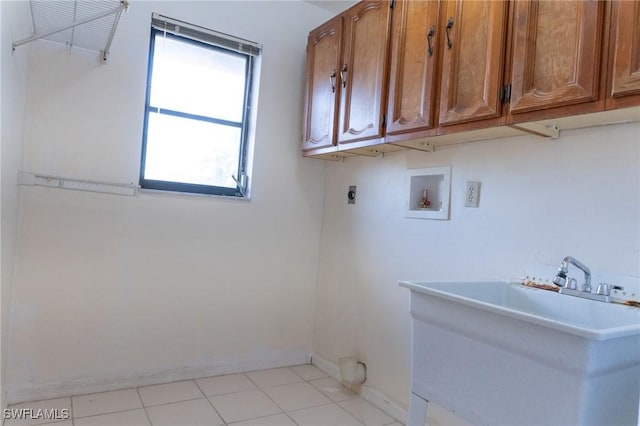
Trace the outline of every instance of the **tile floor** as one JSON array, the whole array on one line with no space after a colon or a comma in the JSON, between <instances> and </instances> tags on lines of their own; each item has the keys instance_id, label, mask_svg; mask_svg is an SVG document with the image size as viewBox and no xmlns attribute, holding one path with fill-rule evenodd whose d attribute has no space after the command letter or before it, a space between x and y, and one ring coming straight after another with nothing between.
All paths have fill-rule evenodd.
<instances>
[{"instance_id":1,"label":"tile floor","mask_svg":"<svg viewBox=\"0 0 640 426\"><path fill-rule=\"evenodd\" d=\"M401 426L393 418L342 386L313 365L295 366L212 377L92 394L12 405L8 408L53 409L67 409L71 415L71 419L52 423L41 420L6 420L4 426L43 424L54 426L216 426L223 425L246 426L386 426Z\"/></svg>"}]
</instances>

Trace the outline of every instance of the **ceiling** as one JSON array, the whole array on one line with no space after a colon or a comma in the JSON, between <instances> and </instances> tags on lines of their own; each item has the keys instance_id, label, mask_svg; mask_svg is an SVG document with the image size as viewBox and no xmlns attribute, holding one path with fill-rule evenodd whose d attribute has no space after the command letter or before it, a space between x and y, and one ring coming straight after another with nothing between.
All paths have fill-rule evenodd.
<instances>
[{"instance_id":1,"label":"ceiling","mask_svg":"<svg viewBox=\"0 0 640 426\"><path fill-rule=\"evenodd\" d=\"M304 0L308 3L326 10L331 12L337 14L347 9L351 6L358 2L356 0Z\"/></svg>"}]
</instances>

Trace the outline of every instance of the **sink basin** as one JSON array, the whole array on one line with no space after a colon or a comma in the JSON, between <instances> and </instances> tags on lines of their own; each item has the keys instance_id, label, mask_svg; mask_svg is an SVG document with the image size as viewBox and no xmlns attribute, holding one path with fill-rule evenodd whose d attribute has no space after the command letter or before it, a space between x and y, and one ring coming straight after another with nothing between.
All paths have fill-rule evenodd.
<instances>
[{"instance_id":1,"label":"sink basin","mask_svg":"<svg viewBox=\"0 0 640 426\"><path fill-rule=\"evenodd\" d=\"M478 282L424 282L402 281L400 285L411 290L412 341L410 423L419 423L424 413L426 401L432 401L456 413L473 424L538 425L637 425L640 396L640 309L578 298L524 286L519 283L504 281Z\"/></svg>"}]
</instances>

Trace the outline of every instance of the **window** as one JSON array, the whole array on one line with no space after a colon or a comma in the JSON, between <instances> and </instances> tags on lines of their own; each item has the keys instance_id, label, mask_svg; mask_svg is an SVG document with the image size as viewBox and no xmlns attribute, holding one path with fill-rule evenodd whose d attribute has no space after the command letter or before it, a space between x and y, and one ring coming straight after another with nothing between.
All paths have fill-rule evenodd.
<instances>
[{"instance_id":1,"label":"window","mask_svg":"<svg viewBox=\"0 0 640 426\"><path fill-rule=\"evenodd\" d=\"M140 176L141 188L244 197L246 193L247 141L252 93L252 79L256 58L260 53L260 45L154 14L152 24Z\"/></svg>"}]
</instances>

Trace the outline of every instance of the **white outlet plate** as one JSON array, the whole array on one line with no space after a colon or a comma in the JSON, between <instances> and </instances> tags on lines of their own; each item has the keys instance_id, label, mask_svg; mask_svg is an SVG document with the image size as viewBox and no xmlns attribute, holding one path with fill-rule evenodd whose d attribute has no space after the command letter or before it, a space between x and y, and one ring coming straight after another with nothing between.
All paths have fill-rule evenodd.
<instances>
[{"instance_id":1,"label":"white outlet plate","mask_svg":"<svg viewBox=\"0 0 640 426\"><path fill-rule=\"evenodd\" d=\"M465 207L479 208L480 185L480 182L476 181L467 181L466 187L465 198Z\"/></svg>"}]
</instances>

